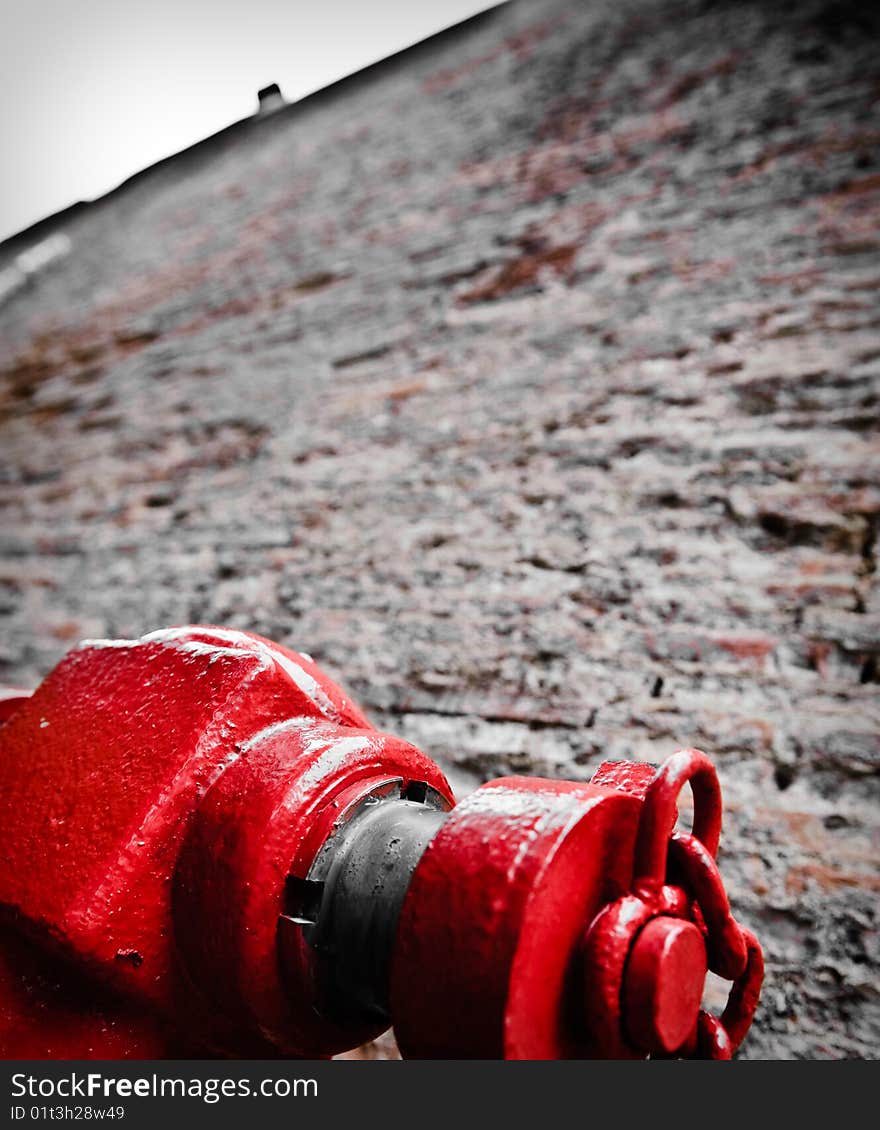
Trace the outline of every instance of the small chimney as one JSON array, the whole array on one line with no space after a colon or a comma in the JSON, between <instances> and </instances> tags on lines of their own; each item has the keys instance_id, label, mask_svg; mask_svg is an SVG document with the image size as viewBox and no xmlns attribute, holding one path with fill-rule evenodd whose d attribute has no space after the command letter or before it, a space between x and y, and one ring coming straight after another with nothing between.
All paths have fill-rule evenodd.
<instances>
[{"instance_id":1,"label":"small chimney","mask_svg":"<svg viewBox=\"0 0 880 1130\"><path fill-rule=\"evenodd\" d=\"M263 115L273 112L281 108L286 103L276 82L258 90L258 114Z\"/></svg>"}]
</instances>

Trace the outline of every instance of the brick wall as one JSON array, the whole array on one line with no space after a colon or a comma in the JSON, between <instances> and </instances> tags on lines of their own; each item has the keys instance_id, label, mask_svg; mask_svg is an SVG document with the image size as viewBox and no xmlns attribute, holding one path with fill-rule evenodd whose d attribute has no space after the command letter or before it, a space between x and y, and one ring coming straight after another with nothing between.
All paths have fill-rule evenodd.
<instances>
[{"instance_id":1,"label":"brick wall","mask_svg":"<svg viewBox=\"0 0 880 1130\"><path fill-rule=\"evenodd\" d=\"M868 5L545 0L508 6L454 35L159 168L59 225L71 249L33 272L0 305L1 680L33 683L81 636L130 635L193 619L247 627L307 649L358 696L375 721L436 753L460 790L508 771L588 777L602 758L659 759L681 744L698 744L717 758L728 807L722 861L735 910L765 941L769 977L746 1057L867 1056L880 1047L877 969L878 594L875 569L880 343L880 52ZM6 245L0 268L22 247Z\"/></svg>"}]
</instances>

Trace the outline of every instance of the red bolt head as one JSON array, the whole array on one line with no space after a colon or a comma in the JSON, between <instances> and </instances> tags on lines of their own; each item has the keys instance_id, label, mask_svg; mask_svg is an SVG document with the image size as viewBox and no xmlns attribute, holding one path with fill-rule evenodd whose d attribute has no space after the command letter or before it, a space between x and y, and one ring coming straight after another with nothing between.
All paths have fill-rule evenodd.
<instances>
[{"instance_id":1,"label":"red bolt head","mask_svg":"<svg viewBox=\"0 0 880 1130\"><path fill-rule=\"evenodd\" d=\"M639 1050L650 1053L672 1053L682 1046L696 1025L707 968L707 956L702 933L692 922L662 916L650 920L639 933L630 952L624 976L623 993L624 1025L629 1039Z\"/></svg>"}]
</instances>

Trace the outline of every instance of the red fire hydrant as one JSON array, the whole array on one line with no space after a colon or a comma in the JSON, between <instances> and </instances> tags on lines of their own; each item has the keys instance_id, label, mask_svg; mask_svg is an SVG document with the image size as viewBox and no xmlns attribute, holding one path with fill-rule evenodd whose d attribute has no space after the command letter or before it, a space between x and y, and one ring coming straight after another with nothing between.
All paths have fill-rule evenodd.
<instances>
[{"instance_id":1,"label":"red fire hydrant","mask_svg":"<svg viewBox=\"0 0 880 1130\"><path fill-rule=\"evenodd\" d=\"M393 1024L403 1056L511 1058L730 1056L752 1022L764 968L755 936L734 922L714 860L720 834L721 800L714 768L696 749L675 753L659 771L641 764L605 763L589 784L512 776L487 783L456 806L442 771L416 747L377 730L307 656L246 633L202 626L157 632L135 641L88 641L71 652L35 691L0 694L0 907L0 1055L10 1057L327 1056L357 1046ZM707 968L734 982L721 1020L699 1009ZM695 796L693 833L675 831L677 794L688 780Z\"/></svg>"}]
</instances>

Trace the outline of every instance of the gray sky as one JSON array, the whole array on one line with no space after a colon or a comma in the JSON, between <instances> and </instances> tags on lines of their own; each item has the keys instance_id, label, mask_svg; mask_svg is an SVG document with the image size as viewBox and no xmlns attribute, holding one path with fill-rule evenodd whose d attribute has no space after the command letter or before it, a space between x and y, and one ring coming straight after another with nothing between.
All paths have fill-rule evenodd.
<instances>
[{"instance_id":1,"label":"gray sky","mask_svg":"<svg viewBox=\"0 0 880 1130\"><path fill-rule=\"evenodd\" d=\"M140 169L254 111L258 88L277 81L287 99L294 99L492 5L489 0L207 0L0 0L0 240L77 200L97 197Z\"/></svg>"}]
</instances>

